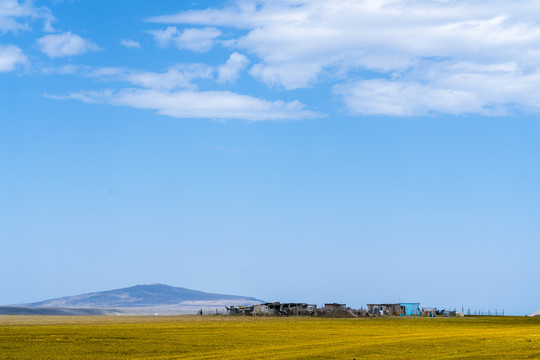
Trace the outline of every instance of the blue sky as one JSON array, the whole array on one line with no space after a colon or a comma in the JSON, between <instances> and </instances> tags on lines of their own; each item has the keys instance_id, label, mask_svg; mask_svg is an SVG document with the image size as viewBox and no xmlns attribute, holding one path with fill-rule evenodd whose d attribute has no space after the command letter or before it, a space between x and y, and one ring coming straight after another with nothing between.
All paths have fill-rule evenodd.
<instances>
[{"instance_id":1,"label":"blue sky","mask_svg":"<svg viewBox=\"0 0 540 360\"><path fill-rule=\"evenodd\" d=\"M0 236L3 252L0 268L0 304L13 304L147 283L162 283L213 292L247 295L274 301L344 302L357 308L369 302L418 301L426 306L504 309L509 313L524 314L540 309L540 291L536 285L540 271L540 235L539 96L540 25L534 17L540 9L536 2L403 0L325 1L87 1L0 1Z\"/></svg>"}]
</instances>

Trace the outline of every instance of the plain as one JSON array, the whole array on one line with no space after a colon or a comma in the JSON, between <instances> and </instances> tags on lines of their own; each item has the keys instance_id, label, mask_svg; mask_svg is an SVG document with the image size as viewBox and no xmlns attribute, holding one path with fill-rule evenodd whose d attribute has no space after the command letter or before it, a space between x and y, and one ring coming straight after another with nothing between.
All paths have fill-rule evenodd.
<instances>
[{"instance_id":1,"label":"plain","mask_svg":"<svg viewBox=\"0 0 540 360\"><path fill-rule=\"evenodd\" d=\"M333 319L294 317L285 318L263 317L196 316L147 316L129 317L84 316L76 317L50 316L0 316L0 359L234 359L517 359L540 358L540 318L512 317L420 318L383 318Z\"/></svg>"}]
</instances>

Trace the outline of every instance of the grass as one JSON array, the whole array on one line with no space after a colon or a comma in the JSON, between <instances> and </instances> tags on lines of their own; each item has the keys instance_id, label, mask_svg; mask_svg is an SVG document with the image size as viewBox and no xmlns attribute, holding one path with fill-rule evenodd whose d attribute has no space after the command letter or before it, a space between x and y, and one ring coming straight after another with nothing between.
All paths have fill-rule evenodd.
<instances>
[{"instance_id":1,"label":"grass","mask_svg":"<svg viewBox=\"0 0 540 360\"><path fill-rule=\"evenodd\" d=\"M76 317L0 316L0 359L208 359L387 359L527 359L540 358L540 318L510 317L433 318L385 318L351 319L232 317L220 316Z\"/></svg>"}]
</instances>

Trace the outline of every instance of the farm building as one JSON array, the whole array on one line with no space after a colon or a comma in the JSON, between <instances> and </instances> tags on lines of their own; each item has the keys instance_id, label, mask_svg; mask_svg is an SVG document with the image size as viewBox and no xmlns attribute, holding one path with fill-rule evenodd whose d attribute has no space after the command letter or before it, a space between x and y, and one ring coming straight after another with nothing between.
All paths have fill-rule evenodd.
<instances>
[{"instance_id":1,"label":"farm building","mask_svg":"<svg viewBox=\"0 0 540 360\"><path fill-rule=\"evenodd\" d=\"M325 303L323 307L319 308L315 305L306 303L290 303L269 302L265 303L248 306L234 306L226 307L230 315L261 316L313 316L336 317L355 317L378 316L421 316L422 312L420 308L420 303L401 303L367 304L367 310L362 309L356 310L348 308L346 304L332 303ZM429 311L435 313L436 309L429 309ZM426 313L425 316L431 316Z\"/></svg>"},{"instance_id":2,"label":"farm building","mask_svg":"<svg viewBox=\"0 0 540 360\"><path fill-rule=\"evenodd\" d=\"M368 312L369 314L377 316L398 316L404 313L405 309L402 308L400 304L367 304Z\"/></svg>"},{"instance_id":3,"label":"farm building","mask_svg":"<svg viewBox=\"0 0 540 360\"><path fill-rule=\"evenodd\" d=\"M367 304L369 314L379 316L421 316L420 303L401 303L397 304Z\"/></svg>"},{"instance_id":4,"label":"farm building","mask_svg":"<svg viewBox=\"0 0 540 360\"><path fill-rule=\"evenodd\" d=\"M310 304L304 303L285 303L275 302L273 303L267 303L255 305L254 310L254 315L287 315L285 316L294 315L314 315L318 306Z\"/></svg>"},{"instance_id":5,"label":"farm building","mask_svg":"<svg viewBox=\"0 0 540 360\"><path fill-rule=\"evenodd\" d=\"M405 308L403 315L410 316L420 316L421 314L420 303L400 303L401 306Z\"/></svg>"},{"instance_id":6,"label":"farm building","mask_svg":"<svg viewBox=\"0 0 540 360\"><path fill-rule=\"evenodd\" d=\"M242 306L234 307L236 306L226 307L230 315L243 315L252 316L250 315L277 316L302 315L315 315L318 307L315 305L304 303L286 303L274 302L272 303L266 303L249 306Z\"/></svg>"}]
</instances>

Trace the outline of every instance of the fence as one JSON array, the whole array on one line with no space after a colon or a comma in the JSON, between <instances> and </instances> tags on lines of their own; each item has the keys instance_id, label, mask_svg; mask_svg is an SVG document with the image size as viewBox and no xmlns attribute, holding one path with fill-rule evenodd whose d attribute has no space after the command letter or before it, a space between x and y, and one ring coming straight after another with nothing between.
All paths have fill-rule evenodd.
<instances>
[{"instance_id":1,"label":"fence","mask_svg":"<svg viewBox=\"0 0 540 360\"><path fill-rule=\"evenodd\" d=\"M477 316L505 316L504 309L500 310L499 309L495 309L494 311L490 309L485 310L485 309L471 311L471 309L467 309L467 315L470 316L472 315Z\"/></svg>"}]
</instances>

